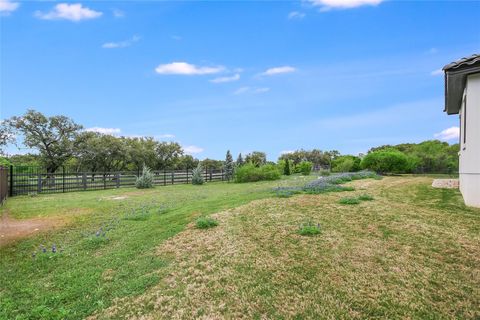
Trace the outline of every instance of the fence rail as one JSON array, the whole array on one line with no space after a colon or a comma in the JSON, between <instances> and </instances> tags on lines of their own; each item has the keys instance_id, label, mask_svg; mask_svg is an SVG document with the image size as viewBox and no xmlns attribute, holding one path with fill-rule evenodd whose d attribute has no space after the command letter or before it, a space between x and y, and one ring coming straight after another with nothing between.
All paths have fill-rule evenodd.
<instances>
[{"instance_id":1,"label":"fence rail","mask_svg":"<svg viewBox=\"0 0 480 320\"><path fill-rule=\"evenodd\" d=\"M54 173L47 173L43 168L37 167L17 167L11 166L9 172L9 195L12 196L29 194L34 193L58 193L75 191L107 189L118 188L128 186L134 186L139 172L135 171L93 172L84 172L70 171L66 168L62 168ZM187 184L192 182L192 169L184 170L162 170L152 171L154 175L154 185L160 185ZM223 170L210 169L206 168L202 173L204 177L205 181L223 181L225 177Z\"/></svg>"}]
</instances>

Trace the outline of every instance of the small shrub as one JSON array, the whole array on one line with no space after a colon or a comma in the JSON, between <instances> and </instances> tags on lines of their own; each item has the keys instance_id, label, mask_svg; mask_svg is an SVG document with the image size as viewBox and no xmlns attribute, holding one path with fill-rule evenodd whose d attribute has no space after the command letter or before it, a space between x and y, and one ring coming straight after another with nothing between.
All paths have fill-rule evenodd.
<instances>
[{"instance_id":1,"label":"small shrub","mask_svg":"<svg viewBox=\"0 0 480 320\"><path fill-rule=\"evenodd\" d=\"M320 225L319 223L315 225L314 223L310 222L299 225L298 234L305 236L311 236L319 234L321 231Z\"/></svg>"},{"instance_id":2,"label":"small shrub","mask_svg":"<svg viewBox=\"0 0 480 320\"><path fill-rule=\"evenodd\" d=\"M215 219L206 217L201 217L196 220L196 227L200 229L205 229L217 226L218 224L218 223Z\"/></svg>"},{"instance_id":3,"label":"small shrub","mask_svg":"<svg viewBox=\"0 0 480 320\"><path fill-rule=\"evenodd\" d=\"M319 173L320 176L330 176L331 174L331 172L327 170L320 170Z\"/></svg>"},{"instance_id":4,"label":"small shrub","mask_svg":"<svg viewBox=\"0 0 480 320\"><path fill-rule=\"evenodd\" d=\"M203 169L200 162L196 168L192 170L192 184L195 185L202 185L204 184Z\"/></svg>"},{"instance_id":5,"label":"small shrub","mask_svg":"<svg viewBox=\"0 0 480 320\"><path fill-rule=\"evenodd\" d=\"M288 176L292 174L291 173L290 163L289 159L287 159L284 161L283 174Z\"/></svg>"},{"instance_id":6,"label":"small shrub","mask_svg":"<svg viewBox=\"0 0 480 320\"><path fill-rule=\"evenodd\" d=\"M308 161L301 161L297 166L297 172L301 173L303 175L310 175L313 167L312 163Z\"/></svg>"},{"instance_id":7,"label":"small shrub","mask_svg":"<svg viewBox=\"0 0 480 320\"><path fill-rule=\"evenodd\" d=\"M374 200L374 197L371 196L367 194L362 194L364 195L360 195L358 198L359 200L364 201L370 201Z\"/></svg>"},{"instance_id":8,"label":"small shrub","mask_svg":"<svg viewBox=\"0 0 480 320\"><path fill-rule=\"evenodd\" d=\"M140 189L151 188L153 187L154 181L154 175L149 168L145 165L144 164L141 176L137 177L135 184L136 187Z\"/></svg>"},{"instance_id":9,"label":"small shrub","mask_svg":"<svg viewBox=\"0 0 480 320\"><path fill-rule=\"evenodd\" d=\"M280 172L277 166L271 164L263 165L257 168L254 164L248 163L236 169L235 174L235 182L241 182L239 183L248 182L253 182L265 180L277 180L281 178Z\"/></svg>"},{"instance_id":10,"label":"small shrub","mask_svg":"<svg viewBox=\"0 0 480 320\"><path fill-rule=\"evenodd\" d=\"M360 200L357 198L352 198L347 197L340 199L339 202L341 204L351 205L355 205L360 203Z\"/></svg>"}]
</instances>

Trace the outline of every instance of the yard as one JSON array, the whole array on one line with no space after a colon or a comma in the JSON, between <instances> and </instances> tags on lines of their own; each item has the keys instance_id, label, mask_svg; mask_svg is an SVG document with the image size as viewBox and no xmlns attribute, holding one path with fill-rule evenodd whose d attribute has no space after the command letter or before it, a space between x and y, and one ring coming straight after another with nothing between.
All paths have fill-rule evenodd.
<instances>
[{"instance_id":1,"label":"yard","mask_svg":"<svg viewBox=\"0 0 480 320\"><path fill-rule=\"evenodd\" d=\"M281 198L272 191L273 187L299 185L317 177L292 176L279 181L238 184L217 182L202 186L178 185L145 190L129 189L77 192L63 194L14 197L8 200L2 211L4 221L19 223L23 221L39 223L39 230L28 236L16 234L0 239L0 319L75 319L89 317L93 319L144 318L313 318L480 318L480 210L465 207L459 191L430 188L432 178L405 176L360 180L347 183L356 190L312 195L304 194ZM215 228L197 229L194 222L200 216L211 216L220 223ZM353 204L339 204L340 198L368 195L374 199ZM298 234L299 225L319 226L320 234L305 236Z\"/></svg>"}]
</instances>

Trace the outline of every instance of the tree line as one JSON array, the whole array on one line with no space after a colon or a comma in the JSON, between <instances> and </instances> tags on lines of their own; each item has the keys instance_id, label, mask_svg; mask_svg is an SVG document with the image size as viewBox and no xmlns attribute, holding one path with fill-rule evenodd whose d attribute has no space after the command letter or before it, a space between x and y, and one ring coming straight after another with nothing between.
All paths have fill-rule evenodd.
<instances>
[{"instance_id":1,"label":"tree line","mask_svg":"<svg viewBox=\"0 0 480 320\"><path fill-rule=\"evenodd\" d=\"M62 115L49 117L35 110L28 110L24 115L12 117L0 122L0 150L10 143L16 143L16 136L22 136L24 146L36 150L38 154L14 155L7 158L0 158L0 165L9 165L44 166L49 173L57 171L62 165L78 171L104 172L111 171L140 171L144 165L154 170L175 169L180 170L197 168L199 164L205 168L214 169L226 169L230 175L235 168L247 163L256 167L267 165L278 165L280 172L303 172L306 168L323 169L330 169L337 172L348 172L369 169L379 172L412 173L450 173L458 171L458 144L451 145L437 140L426 141L418 144L411 143L395 145L386 145L370 149L366 155L341 155L338 150L324 151L318 149L308 150L301 149L283 154L279 157L277 164L267 161L266 152L254 151L244 156L239 154L235 162L229 150L224 160L205 159L201 161L185 153L180 143L158 141L151 137L125 137L86 131L72 119Z\"/></svg>"}]
</instances>

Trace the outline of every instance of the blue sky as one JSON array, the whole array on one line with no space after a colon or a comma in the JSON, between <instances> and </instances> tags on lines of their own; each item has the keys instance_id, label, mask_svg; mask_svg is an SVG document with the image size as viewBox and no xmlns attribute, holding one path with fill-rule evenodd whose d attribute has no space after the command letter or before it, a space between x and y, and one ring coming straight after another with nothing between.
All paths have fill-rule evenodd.
<instances>
[{"instance_id":1,"label":"blue sky","mask_svg":"<svg viewBox=\"0 0 480 320\"><path fill-rule=\"evenodd\" d=\"M455 129L443 130L458 126L458 117L443 114L443 76L438 70L451 61L480 51L480 1L424 1L334 0L259 2L175 2L141 1L25 2L0 0L0 75L0 118L4 119L32 108L49 115L65 114L88 128L128 136L149 135L158 139L178 141L197 158L223 158L227 148L235 154L258 150L265 151L270 159L275 160L281 152L302 148L336 149L344 153L357 154L377 145L424 141L435 137L456 142Z\"/></svg>"}]
</instances>

